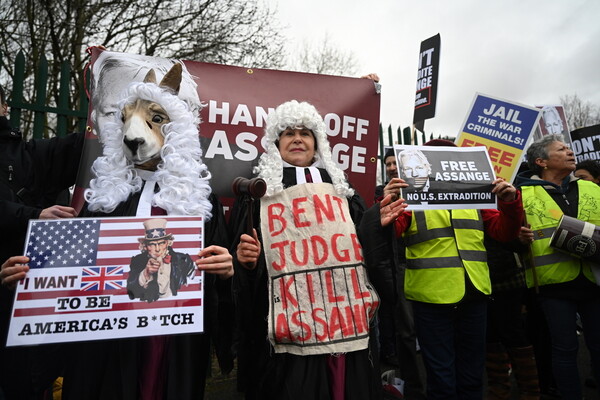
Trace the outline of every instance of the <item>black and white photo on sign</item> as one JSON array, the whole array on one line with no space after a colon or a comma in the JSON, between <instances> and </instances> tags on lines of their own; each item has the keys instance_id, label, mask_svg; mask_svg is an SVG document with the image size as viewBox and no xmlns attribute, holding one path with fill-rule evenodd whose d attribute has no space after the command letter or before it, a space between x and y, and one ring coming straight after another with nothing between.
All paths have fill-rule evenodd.
<instances>
[{"instance_id":1,"label":"black and white photo on sign","mask_svg":"<svg viewBox=\"0 0 600 400\"><path fill-rule=\"evenodd\" d=\"M463 209L496 208L496 196L490 192L495 177L491 163L485 147L444 147L422 146L408 146L394 145L399 177L405 181L409 186L401 191L401 195L412 210L435 209Z\"/></svg>"}]
</instances>

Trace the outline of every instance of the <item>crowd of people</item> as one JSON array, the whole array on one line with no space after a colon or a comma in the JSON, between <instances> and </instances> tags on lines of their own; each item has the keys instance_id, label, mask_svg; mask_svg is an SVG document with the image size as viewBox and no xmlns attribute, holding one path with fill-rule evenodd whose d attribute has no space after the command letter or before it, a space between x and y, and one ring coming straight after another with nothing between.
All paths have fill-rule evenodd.
<instances>
[{"instance_id":1,"label":"crowd of people","mask_svg":"<svg viewBox=\"0 0 600 400\"><path fill-rule=\"evenodd\" d=\"M424 186L428 175L408 164L398 167L393 150L383 156L388 181L376 188L375 202L369 209L333 159L323 118L312 104L290 100L278 106L267 118L263 152L253 173L266 183L266 194L259 200L250 193L239 194L227 224L218 198L210 189L210 173L204 164L197 132L197 103L177 97L182 77L182 64L172 64L159 84L150 72L143 81L128 85L120 111L91 115L104 145L80 213L70 207L64 191L74 184L83 144L83 134L24 142L19 132L10 128L4 91L0 88L1 204L3 231L11 234L1 245L1 296L0 399L49 399L52 383L62 377L62 399L203 399L212 346L216 347L222 369L228 373L237 358L237 386L247 399L310 399L353 400L384 399L380 364L391 364L404 382L402 395L407 399L510 399L513 372L521 399L539 399L543 395L572 400L583 398L577 365L578 329L582 331L591 357L593 378L600 383L600 292L594 263L550 247L550 238L563 215L600 226L600 168L595 160L578 163L561 135L549 134L528 146L527 163L513 184L499 178L489 182L499 209L410 210L400 193L409 185L402 176ZM173 238L162 218L148 219L129 278L130 296L152 303L175 294L193 270L205 271L204 333L86 341L64 344L17 347L5 347L14 287L27 275L29 258L21 255L28 220L100 216L201 215L205 218L205 245L194 260L172 249ZM153 103L153 112L173 118L151 118L149 136L155 123L163 136L154 155L144 158L141 146L151 141L130 137L124 116L140 99ZM424 145L455 147L452 141L434 139ZM185 154L186 165L179 163L178 154Z\"/></svg>"}]
</instances>

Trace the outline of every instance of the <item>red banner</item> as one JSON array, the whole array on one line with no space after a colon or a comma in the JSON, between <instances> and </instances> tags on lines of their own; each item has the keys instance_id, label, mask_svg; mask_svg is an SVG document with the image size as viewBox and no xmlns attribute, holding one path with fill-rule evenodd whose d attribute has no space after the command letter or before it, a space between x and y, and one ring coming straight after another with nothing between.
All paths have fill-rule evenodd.
<instances>
[{"instance_id":1,"label":"red banner","mask_svg":"<svg viewBox=\"0 0 600 400\"><path fill-rule=\"evenodd\" d=\"M350 182L367 202L373 198L376 175L376 168L380 99L371 80L261 69L252 69L188 61L183 62L195 81L200 99L205 106L201 112L200 134L204 161L212 174L211 187L227 207L232 201L231 181L238 176L250 177L263 149L261 142L269 110L286 101L294 99L309 102L315 106L324 118L334 158L347 174ZM96 138L90 127L89 141L86 146L87 160L82 161L74 203L78 209L83 206L82 194L90 179L90 167L95 157L100 154ZM92 63L102 50L93 48ZM133 80L142 81L146 72L137 74ZM147 69L152 66L153 58L149 57Z\"/></svg>"}]
</instances>

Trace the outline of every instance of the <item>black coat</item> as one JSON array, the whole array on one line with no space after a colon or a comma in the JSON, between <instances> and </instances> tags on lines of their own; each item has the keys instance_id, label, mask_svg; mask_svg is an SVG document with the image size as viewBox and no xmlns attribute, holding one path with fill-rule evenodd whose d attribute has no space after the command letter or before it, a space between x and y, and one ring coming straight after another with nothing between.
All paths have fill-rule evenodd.
<instances>
[{"instance_id":1,"label":"black coat","mask_svg":"<svg viewBox=\"0 0 600 400\"><path fill-rule=\"evenodd\" d=\"M1 233L0 258L0 265L9 257L23 254L25 237L29 220L38 218L42 210L55 204L68 205L68 195L62 200L58 196L75 183L84 140L83 132L50 139L24 141L19 131L10 128L9 120L5 117L0 117L0 229ZM56 345L5 348L6 338L14 294L13 290L0 285L0 361L0 385L3 389L7 398L27 398L39 395L58 375L61 365L58 353L60 346Z\"/></svg>"},{"instance_id":2,"label":"black coat","mask_svg":"<svg viewBox=\"0 0 600 400\"><path fill-rule=\"evenodd\" d=\"M242 267L235 259L235 251L240 237L246 230L246 224L249 208L249 197L245 196L236 200L230 220L230 231L234 240L230 251L234 256L234 298L236 302L236 345L238 360L238 390L246 392L246 399L290 399L318 399L326 400L331 398L328 384L326 360L327 355L300 356L287 353L275 353L267 337L268 293L268 277L264 256L262 252L256 269L250 271ZM346 400L365 400L381 398L381 383L377 351L372 351L374 343L370 341L369 349L346 353ZM365 209L364 201L356 195L348 199L350 213L355 224L360 220ZM284 168L283 181L285 187L296 185L294 168ZM253 221L260 238L260 211L258 203L255 201ZM320 170L324 182L332 183L324 169Z\"/></svg>"},{"instance_id":3,"label":"black coat","mask_svg":"<svg viewBox=\"0 0 600 400\"><path fill-rule=\"evenodd\" d=\"M419 373L416 349L416 335L411 304L404 296L404 277L406 266L405 244L402 238L397 238L392 225L382 228L380 220L380 203L376 203L365 212L357 232L362 246L369 279L381 297L381 307L388 307L391 311L394 330L396 356L399 362L399 377L405 381L404 393L407 398L416 399L425 399L424 382ZM380 191L376 188L376 195L383 196L383 185Z\"/></svg>"},{"instance_id":4,"label":"black coat","mask_svg":"<svg viewBox=\"0 0 600 400\"><path fill-rule=\"evenodd\" d=\"M56 204L60 194L75 183L85 135L80 133L49 139L24 141L19 131L11 129L7 117L0 117L0 229L4 234L0 254L0 258L3 262L9 257L23 253L25 236L29 220L38 218L43 209Z\"/></svg>"},{"instance_id":5,"label":"black coat","mask_svg":"<svg viewBox=\"0 0 600 400\"><path fill-rule=\"evenodd\" d=\"M200 334L185 334L169 336L165 377L165 398L170 400L203 399L205 382L210 361L210 343L212 338L223 372L229 372L232 367L232 359L230 351L230 341L231 335L227 330L228 317L233 315L230 305L230 279L224 281L211 274L205 274L205 317L204 324L205 332ZM64 376L63 399L82 400L135 400L139 399L138 375L143 366L144 338L121 339L72 343L69 361ZM212 218L206 223L204 232L205 246L219 245L227 248L229 245L221 206L216 197L211 195L210 200L213 205ZM136 214L140 193L136 193L118 206L109 216L124 216ZM92 213L84 209L83 216L94 216L107 214Z\"/></svg>"}]
</instances>

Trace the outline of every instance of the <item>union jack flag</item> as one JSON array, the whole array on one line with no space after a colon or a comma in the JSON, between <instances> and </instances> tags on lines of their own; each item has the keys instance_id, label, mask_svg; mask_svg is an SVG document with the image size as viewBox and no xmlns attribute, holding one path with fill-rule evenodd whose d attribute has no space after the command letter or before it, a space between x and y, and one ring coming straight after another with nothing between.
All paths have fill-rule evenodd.
<instances>
[{"instance_id":1,"label":"union jack flag","mask_svg":"<svg viewBox=\"0 0 600 400\"><path fill-rule=\"evenodd\" d=\"M81 291L96 290L124 289L125 285L124 281L125 277L123 273L123 267L89 267L84 269L83 267L81 279Z\"/></svg>"}]
</instances>

